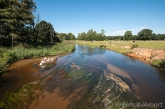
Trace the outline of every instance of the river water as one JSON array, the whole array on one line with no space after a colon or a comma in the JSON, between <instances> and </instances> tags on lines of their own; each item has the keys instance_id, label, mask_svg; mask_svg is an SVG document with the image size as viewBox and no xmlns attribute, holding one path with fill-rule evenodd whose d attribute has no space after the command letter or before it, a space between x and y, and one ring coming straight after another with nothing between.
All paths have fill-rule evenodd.
<instances>
[{"instance_id":1,"label":"river water","mask_svg":"<svg viewBox=\"0 0 165 109\"><path fill-rule=\"evenodd\" d=\"M131 58L119 53L114 52L109 50L97 48L92 48L85 46L76 44L76 50L72 53L58 58L56 64L52 68L48 70L44 70L36 69L29 72L27 69L28 75L21 70L16 72L18 73L13 76L18 78L14 80L11 80L15 82L10 82L10 84L4 85L4 89L0 90L2 92L15 90L20 87L27 83L35 80L40 78L44 76L46 78L41 82L45 88L46 92L52 93L56 90L59 90L61 96L65 98L69 97L75 103L71 102L68 108L78 107L81 108L101 108L105 107L110 106L112 102L130 102L134 102L139 101L155 103L163 103L163 107L165 104L165 73L161 72L157 69L147 64ZM35 63L32 61L29 66L32 67ZM42 59L38 59L34 62L38 63ZM61 69L65 70L61 74ZM85 106L82 104L86 104ZM26 68L23 69L26 70Z\"/></svg>"}]
</instances>

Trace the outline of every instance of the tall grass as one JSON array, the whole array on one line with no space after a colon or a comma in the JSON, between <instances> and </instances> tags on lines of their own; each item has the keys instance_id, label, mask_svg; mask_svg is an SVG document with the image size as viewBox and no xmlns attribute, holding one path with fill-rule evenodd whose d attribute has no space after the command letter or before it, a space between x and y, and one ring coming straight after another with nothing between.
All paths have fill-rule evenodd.
<instances>
[{"instance_id":1,"label":"tall grass","mask_svg":"<svg viewBox=\"0 0 165 109\"><path fill-rule=\"evenodd\" d=\"M32 47L26 46L26 47L22 45L17 46L12 49L10 48L5 48L1 47L0 50L0 71L2 71L4 67L12 63L13 62L14 62L21 59L33 58L38 57L52 55L56 55L68 53L74 51L75 47L73 43L69 42L62 42L64 43L59 43L52 45L42 46Z\"/></svg>"}]
</instances>

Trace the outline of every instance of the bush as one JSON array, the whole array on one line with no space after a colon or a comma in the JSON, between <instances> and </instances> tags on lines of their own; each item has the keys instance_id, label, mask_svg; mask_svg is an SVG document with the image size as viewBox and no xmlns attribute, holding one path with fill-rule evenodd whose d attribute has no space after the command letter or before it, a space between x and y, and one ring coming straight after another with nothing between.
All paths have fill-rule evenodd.
<instances>
[{"instance_id":1,"label":"bush","mask_svg":"<svg viewBox=\"0 0 165 109\"><path fill-rule=\"evenodd\" d=\"M138 46L138 44L133 44L131 47L131 49L137 48Z\"/></svg>"},{"instance_id":2,"label":"bush","mask_svg":"<svg viewBox=\"0 0 165 109\"><path fill-rule=\"evenodd\" d=\"M165 70L165 59L163 59L159 64L160 68L164 70Z\"/></svg>"},{"instance_id":3,"label":"bush","mask_svg":"<svg viewBox=\"0 0 165 109\"><path fill-rule=\"evenodd\" d=\"M155 60L152 62L152 66L153 65L157 67L160 67L160 65L159 65L161 61L162 60Z\"/></svg>"}]
</instances>

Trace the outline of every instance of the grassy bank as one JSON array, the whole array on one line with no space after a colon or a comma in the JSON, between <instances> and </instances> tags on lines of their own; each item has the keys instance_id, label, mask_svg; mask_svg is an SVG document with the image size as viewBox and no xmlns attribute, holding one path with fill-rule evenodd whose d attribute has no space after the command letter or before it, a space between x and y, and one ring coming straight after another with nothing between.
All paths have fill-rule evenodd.
<instances>
[{"instance_id":1,"label":"grassy bank","mask_svg":"<svg viewBox=\"0 0 165 109\"><path fill-rule=\"evenodd\" d=\"M89 46L93 46L108 45L112 45L110 46L106 46L107 49L110 49L116 51L116 52L125 53L131 50L127 49L128 48L122 48L120 47L130 46L130 47L134 45L134 44L138 44L138 47L141 48L150 48L156 50L165 50L165 41L134 41L136 42L130 41L120 41L120 43L117 42L119 41L113 41L115 40L111 41L94 41L90 42L92 41L86 41L84 44L84 41L80 41L76 40L75 43L89 45Z\"/></svg>"},{"instance_id":2,"label":"grassy bank","mask_svg":"<svg viewBox=\"0 0 165 109\"><path fill-rule=\"evenodd\" d=\"M0 61L1 59L0 66L0 71L3 71L5 67L14 62L21 59L34 58L43 56L56 55L68 53L72 52L75 48L74 44L70 42L64 42L62 43L53 44L51 45L33 47L35 46L29 46L25 45L27 46L21 45L17 46L11 49L12 48L5 48L1 47L0 50Z\"/></svg>"},{"instance_id":3,"label":"grassy bank","mask_svg":"<svg viewBox=\"0 0 165 109\"><path fill-rule=\"evenodd\" d=\"M119 53L126 54L132 52L133 49L136 48L147 48L155 50L165 50L165 41L134 41L136 42L130 41L119 41L121 42L115 41L89 41L83 42L85 41L77 41L79 40L75 41L75 43L83 45L91 46L92 47L97 47L95 46L99 47L101 45L106 45L106 49L108 49ZM165 59L161 60L159 60L149 61L147 62L157 67L161 68L165 70Z\"/></svg>"}]
</instances>

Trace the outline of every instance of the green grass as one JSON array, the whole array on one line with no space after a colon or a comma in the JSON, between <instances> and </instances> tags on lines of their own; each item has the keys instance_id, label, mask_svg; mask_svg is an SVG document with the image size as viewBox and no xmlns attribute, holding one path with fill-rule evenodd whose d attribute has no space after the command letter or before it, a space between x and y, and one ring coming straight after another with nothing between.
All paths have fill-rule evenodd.
<instances>
[{"instance_id":1,"label":"green grass","mask_svg":"<svg viewBox=\"0 0 165 109\"><path fill-rule=\"evenodd\" d=\"M130 46L130 47L134 44L138 44L138 47L141 48L150 48L156 50L165 50L165 41L134 41L136 42L130 41L120 41L120 43L119 45L117 41L111 41L111 43L108 41L93 41L92 43L89 41L88 40L85 44L86 45L88 45L99 46L103 44L106 45L104 44L114 45L119 47ZM84 41L79 41L77 39L75 43L84 44L84 43ZM113 47L109 47L108 45L108 48L112 48L113 50Z\"/></svg>"},{"instance_id":2,"label":"green grass","mask_svg":"<svg viewBox=\"0 0 165 109\"><path fill-rule=\"evenodd\" d=\"M132 51L130 49L126 49L119 47L123 45L119 44L118 44L117 40L115 43L115 41L111 41L111 43L108 42L110 41L96 41L90 42L92 41L87 41L85 44L84 41L76 41L74 42L80 44L84 45L84 44L88 46L95 47L97 46L98 47L101 45L106 45L106 48L113 51L125 54L126 53Z\"/></svg>"},{"instance_id":3,"label":"green grass","mask_svg":"<svg viewBox=\"0 0 165 109\"><path fill-rule=\"evenodd\" d=\"M155 60L152 62L152 66L153 65L157 67L160 68L160 69L165 71L165 59L161 59L163 60Z\"/></svg>"},{"instance_id":4,"label":"green grass","mask_svg":"<svg viewBox=\"0 0 165 109\"><path fill-rule=\"evenodd\" d=\"M64 43L59 43L52 45L43 46L31 47L26 46L26 47L22 45L17 46L12 49L10 48L5 48L1 47L0 50L0 61L1 59L0 66L0 71L3 71L3 68L8 65L16 61L21 59L34 58L43 56L54 55L58 55L72 52L73 50L74 52L75 47L73 43L71 42L62 42Z\"/></svg>"}]
</instances>

